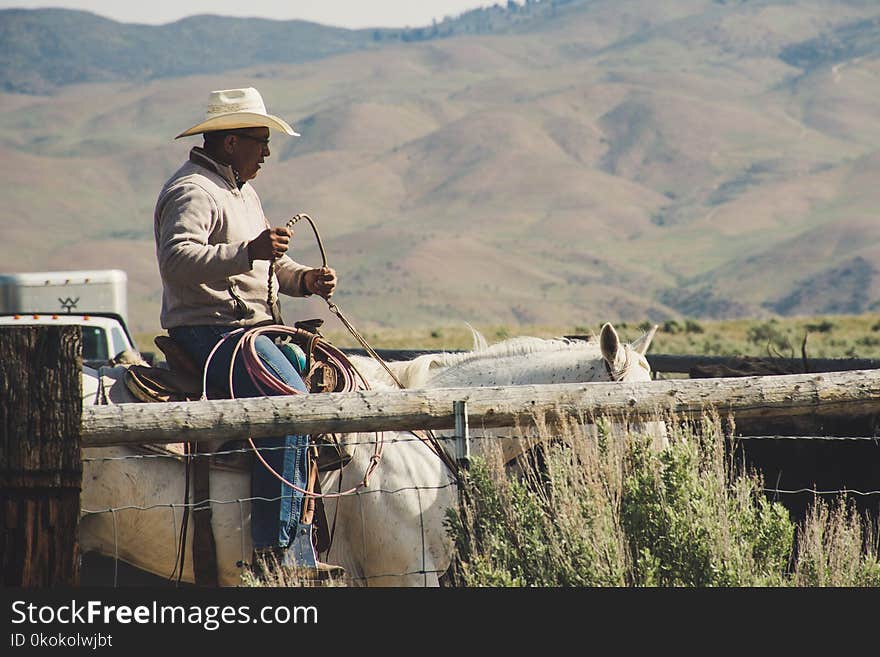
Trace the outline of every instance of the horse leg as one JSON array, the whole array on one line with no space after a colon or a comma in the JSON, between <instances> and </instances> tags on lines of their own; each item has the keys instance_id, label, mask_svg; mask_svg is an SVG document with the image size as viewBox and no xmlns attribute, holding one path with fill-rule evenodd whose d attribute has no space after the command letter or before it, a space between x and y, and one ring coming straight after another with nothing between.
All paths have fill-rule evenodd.
<instances>
[{"instance_id":1,"label":"horse leg","mask_svg":"<svg viewBox=\"0 0 880 657\"><path fill-rule=\"evenodd\" d=\"M331 529L335 526L333 541L327 559L346 568L346 577L353 586L439 586L438 575L448 567L451 556L451 542L443 525L446 509L456 502L455 488L439 459L424 446L407 433L398 443L389 436L380 465L369 481L369 486L360 488L356 494L326 500L326 512ZM326 493L339 489L348 490L359 483L370 454L362 448L355 451L354 458L342 471L343 485L338 485L338 474L332 472L322 483L322 490Z\"/></svg>"}]
</instances>

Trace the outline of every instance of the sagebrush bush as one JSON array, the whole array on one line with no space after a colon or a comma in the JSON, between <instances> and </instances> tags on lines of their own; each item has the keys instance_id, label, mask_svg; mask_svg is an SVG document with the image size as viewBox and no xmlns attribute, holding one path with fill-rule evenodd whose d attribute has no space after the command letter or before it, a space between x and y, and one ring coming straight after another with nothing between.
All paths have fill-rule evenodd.
<instances>
[{"instance_id":1,"label":"sagebrush bush","mask_svg":"<svg viewBox=\"0 0 880 657\"><path fill-rule=\"evenodd\" d=\"M475 460L463 487L461 509L449 511L447 524L456 546L451 581L460 586L880 586L877 532L848 507L828 507L818 502L804 526L796 528L783 505L767 500L759 474L738 469L729 459L719 418L706 415L700 424L671 425L669 447L658 451L650 437L603 420L588 430L571 424L541 429L542 445L520 460L514 473L502 466L499 455L489 450L484 458Z\"/></svg>"},{"instance_id":2,"label":"sagebrush bush","mask_svg":"<svg viewBox=\"0 0 880 657\"><path fill-rule=\"evenodd\" d=\"M632 584L641 585L686 586L734 586L779 584L792 548L794 528L783 506L768 502L763 494L760 478L746 473L733 474L723 455L723 436L714 431L697 435L684 430L670 448L656 454L646 440L634 440L631 444L621 514L633 560Z\"/></svg>"},{"instance_id":3,"label":"sagebrush bush","mask_svg":"<svg viewBox=\"0 0 880 657\"><path fill-rule=\"evenodd\" d=\"M618 474L603 468L608 462L599 457L602 441L578 444L570 443L543 449L520 461L520 477L505 478L499 454L490 450L486 458L477 459L466 477L460 510L449 510L448 523L459 555L467 554L469 558L457 561L452 580L458 585L583 586L612 586L625 584L626 556L615 514L608 504L608 493L619 489ZM595 467L579 468L579 463L590 462Z\"/></svg>"}]
</instances>

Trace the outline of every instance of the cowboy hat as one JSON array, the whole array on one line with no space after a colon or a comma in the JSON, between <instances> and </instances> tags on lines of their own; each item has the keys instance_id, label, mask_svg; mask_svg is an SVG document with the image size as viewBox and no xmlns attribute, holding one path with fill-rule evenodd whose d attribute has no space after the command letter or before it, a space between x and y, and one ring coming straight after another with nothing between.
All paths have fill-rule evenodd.
<instances>
[{"instance_id":1,"label":"cowboy hat","mask_svg":"<svg viewBox=\"0 0 880 657\"><path fill-rule=\"evenodd\" d=\"M289 124L279 117L267 113L263 99L258 91L253 87L249 88L212 91L209 96L206 119L178 135L175 139L205 132L241 128L266 127L280 131L292 136L300 136Z\"/></svg>"}]
</instances>

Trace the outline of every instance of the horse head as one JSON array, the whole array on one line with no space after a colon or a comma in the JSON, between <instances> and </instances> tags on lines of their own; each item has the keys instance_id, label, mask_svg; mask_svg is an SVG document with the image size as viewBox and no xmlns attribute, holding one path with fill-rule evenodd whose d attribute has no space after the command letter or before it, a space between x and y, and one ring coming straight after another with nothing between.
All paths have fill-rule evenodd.
<instances>
[{"instance_id":1,"label":"horse head","mask_svg":"<svg viewBox=\"0 0 880 657\"><path fill-rule=\"evenodd\" d=\"M650 366L645 355L656 328L631 344L622 343L614 327L609 323L605 323L600 332L599 341L601 354L604 361L606 370L612 381L651 381L651 376Z\"/></svg>"},{"instance_id":2,"label":"horse head","mask_svg":"<svg viewBox=\"0 0 880 657\"><path fill-rule=\"evenodd\" d=\"M408 387L443 388L615 381L624 383L651 381L651 370L645 354L653 336L653 330L632 344L623 343L611 323L605 323L597 339L546 339L524 336L510 338L489 346L479 346L470 352L425 354L410 361L390 363L397 377ZM352 357L360 371L367 373L371 386L388 387L390 379L367 357ZM636 430L645 431L656 437L658 447L666 444L665 424L661 422L645 422L635 426Z\"/></svg>"},{"instance_id":3,"label":"horse head","mask_svg":"<svg viewBox=\"0 0 880 657\"><path fill-rule=\"evenodd\" d=\"M650 366L645 355L657 329L656 325L647 333L631 344L621 343L617 332L610 323L605 323L601 330L599 339L602 356L605 363L606 370L611 380L621 382L629 382L652 381ZM636 424L634 429L645 433L653 438L654 448L662 449L668 446L668 436L665 422L657 420Z\"/></svg>"}]
</instances>

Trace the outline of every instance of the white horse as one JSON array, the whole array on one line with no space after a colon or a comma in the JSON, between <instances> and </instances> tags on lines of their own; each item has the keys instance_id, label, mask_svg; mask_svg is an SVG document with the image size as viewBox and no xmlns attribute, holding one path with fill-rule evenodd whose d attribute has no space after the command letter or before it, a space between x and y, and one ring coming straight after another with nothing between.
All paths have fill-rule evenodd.
<instances>
[{"instance_id":1,"label":"white horse","mask_svg":"<svg viewBox=\"0 0 880 657\"><path fill-rule=\"evenodd\" d=\"M444 528L445 511L458 502L454 478L437 456L411 434L386 432L383 456L368 485L355 495L325 500L328 518L335 531L332 547L324 560L344 566L352 584L391 586L434 586L451 561L451 542ZM169 576L174 569L182 512L184 470L181 462L167 458L123 458L139 455L130 448L85 449L80 537L83 553L93 549L159 575ZM597 342L516 338L466 354L433 354L408 361L389 364L407 387L442 387L620 380L650 380L650 369L644 356L651 336L630 345L621 343L612 326L605 324ZM238 563L251 560L248 472L212 469L210 491L220 584L238 585L242 573ZM324 474L320 485L325 493L352 488L362 479L374 450L372 433L344 437L353 459L342 471ZM109 404L134 401L120 378L124 368L104 368L102 381L94 371L84 370L84 403L94 403L100 395L102 382ZM352 355L351 360L373 388L396 388L396 384L375 361ZM182 580L192 581L191 555L187 555Z\"/></svg>"}]
</instances>

